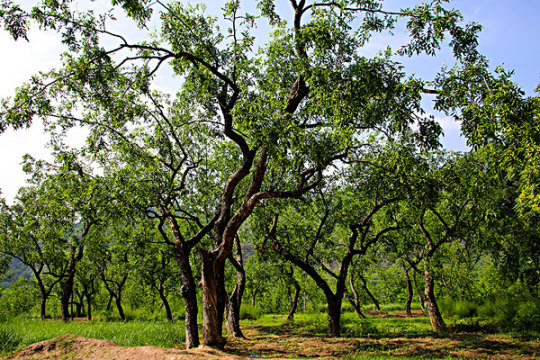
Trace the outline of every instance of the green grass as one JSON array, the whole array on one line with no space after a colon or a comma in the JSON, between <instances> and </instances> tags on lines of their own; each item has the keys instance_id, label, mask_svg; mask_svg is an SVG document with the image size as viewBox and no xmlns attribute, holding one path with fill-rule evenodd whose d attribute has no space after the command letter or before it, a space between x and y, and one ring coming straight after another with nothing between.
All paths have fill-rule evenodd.
<instances>
[{"instance_id":1,"label":"green grass","mask_svg":"<svg viewBox=\"0 0 540 360\"><path fill-rule=\"evenodd\" d=\"M344 312L341 317L342 336L347 337L362 337L372 335L382 335L386 336L405 335L423 335L432 334L430 322L428 317L394 318L369 317L366 319L359 319L356 313L348 312ZM308 332L314 334L326 334L327 330L327 314L323 313L300 313L295 316L295 323L288 325L299 331ZM285 315L271 314L265 314L255 321L246 321L246 323L265 328L271 332L280 332L287 317Z\"/></svg>"},{"instance_id":2,"label":"green grass","mask_svg":"<svg viewBox=\"0 0 540 360\"><path fill-rule=\"evenodd\" d=\"M8 322L0 322L0 353L6 354L31 344L69 333L91 338L110 340L122 346L135 346L152 345L160 347L171 348L183 343L185 339L185 330L183 321L172 324L165 322L145 322L141 321L125 322L80 322L66 323L59 321L21 320L12 320Z\"/></svg>"}]
</instances>

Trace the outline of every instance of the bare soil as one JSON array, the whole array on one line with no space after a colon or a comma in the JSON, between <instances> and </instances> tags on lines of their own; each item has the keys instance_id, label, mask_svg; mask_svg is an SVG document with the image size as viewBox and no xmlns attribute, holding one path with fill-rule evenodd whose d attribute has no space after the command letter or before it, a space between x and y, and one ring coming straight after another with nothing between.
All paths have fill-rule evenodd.
<instances>
[{"instance_id":1,"label":"bare soil","mask_svg":"<svg viewBox=\"0 0 540 360\"><path fill-rule=\"evenodd\" d=\"M187 359L191 360L204 359L211 359L234 360L241 359L241 357L216 350L207 348L200 348L187 350L167 349L152 346L130 347L122 347L108 340L91 339L71 334L67 334L53 339L37 343L24 348L6 359L68 359L85 360L89 359L112 360L160 360Z\"/></svg>"}]
</instances>

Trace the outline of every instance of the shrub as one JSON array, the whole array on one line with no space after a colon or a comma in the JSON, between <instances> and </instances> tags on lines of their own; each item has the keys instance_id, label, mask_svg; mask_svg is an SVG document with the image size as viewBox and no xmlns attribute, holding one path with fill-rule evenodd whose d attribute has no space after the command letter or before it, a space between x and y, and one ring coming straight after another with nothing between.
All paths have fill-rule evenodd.
<instances>
[{"instance_id":1,"label":"shrub","mask_svg":"<svg viewBox=\"0 0 540 360\"><path fill-rule=\"evenodd\" d=\"M9 328L0 328L0 353L8 353L12 352L18 348L21 344L23 340L21 336L15 333Z\"/></svg>"},{"instance_id":2,"label":"shrub","mask_svg":"<svg viewBox=\"0 0 540 360\"><path fill-rule=\"evenodd\" d=\"M25 278L20 278L12 284L9 288L2 290L0 297L0 321L4 321L8 319L13 318L25 313L29 312L32 307L39 302L39 297L36 290L30 286L30 281Z\"/></svg>"},{"instance_id":3,"label":"shrub","mask_svg":"<svg viewBox=\"0 0 540 360\"><path fill-rule=\"evenodd\" d=\"M261 313L259 309L249 304L243 304L240 309L240 319L243 320L256 320L261 317Z\"/></svg>"},{"instance_id":4,"label":"shrub","mask_svg":"<svg viewBox=\"0 0 540 360\"><path fill-rule=\"evenodd\" d=\"M448 316L456 316L461 319L466 318L470 318L478 315L478 310L479 306L475 303L467 300L461 299L457 300L450 297L443 297L439 302L440 307L443 313Z\"/></svg>"}]
</instances>

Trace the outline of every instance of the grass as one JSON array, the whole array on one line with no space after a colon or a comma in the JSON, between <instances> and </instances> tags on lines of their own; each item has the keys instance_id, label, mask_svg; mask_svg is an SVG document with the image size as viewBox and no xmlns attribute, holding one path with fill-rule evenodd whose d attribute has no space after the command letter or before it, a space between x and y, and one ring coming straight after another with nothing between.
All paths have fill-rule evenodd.
<instances>
[{"instance_id":1,"label":"grass","mask_svg":"<svg viewBox=\"0 0 540 360\"><path fill-rule=\"evenodd\" d=\"M10 353L28 345L69 333L91 338L110 340L122 346L138 346L151 345L168 348L176 347L184 343L185 337L184 322L179 322L172 324L165 322L148 322L144 321L122 322L76 322L68 323L52 320L43 321L39 320L13 320L0 323L0 354Z\"/></svg>"},{"instance_id":2,"label":"grass","mask_svg":"<svg viewBox=\"0 0 540 360\"><path fill-rule=\"evenodd\" d=\"M296 358L319 357L359 360L367 359L378 360L455 359L485 357L503 351L509 359L525 358L532 359L539 353L538 338L527 338L496 334L486 334L478 324L463 324L463 329L452 328L447 333L437 334L432 333L428 316L403 317L403 313L370 315L367 319L360 319L355 313L345 312L342 315L342 338L329 338L325 336L327 329L327 317L325 313L300 313L296 315L294 323L286 323L286 315L272 314L260 315L256 320L248 318L242 321L242 326L246 339L229 339L228 352L243 356L259 355L266 357L281 357L285 355ZM11 353L27 345L69 333L91 338L110 340L122 346L134 346L151 345L167 348L181 347L184 341L184 322L170 323L158 321L137 321L121 322L97 321L92 322L80 321L69 323L52 320L46 321L22 319L0 323L0 355ZM474 321L471 319L459 319L460 323Z\"/></svg>"},{"instance_id":3,"label":"grass","mask_svg":"<svg viewBox=\"0 0 540 360\"><path fill-rule=\"evenodd\" d=\"M341 319L342 337L362 337L374 335L383 335L387 336L404 335L428 335L432 333L429 317L396 318L398 317L369 317L366 319L359 319L355 313L347 312L342 314ZM327 315L324 313L300 313L295 316L295 323L288 326L300 332L321 335L327 334ZM247 321L245 323L265 329L271 333L275 333L287 328L282 328L286 319L285 315L272 314L263 315L255 321Z\"/></svg>"}]
</instances>

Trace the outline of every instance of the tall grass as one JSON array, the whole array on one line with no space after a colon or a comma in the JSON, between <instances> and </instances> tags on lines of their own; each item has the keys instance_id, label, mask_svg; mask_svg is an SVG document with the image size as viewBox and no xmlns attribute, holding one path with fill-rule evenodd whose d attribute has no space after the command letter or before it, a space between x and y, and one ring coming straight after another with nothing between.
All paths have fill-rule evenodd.
<instances>
[{"instance_id":1,"label":"tall grass","mask_svg":"<svg viewBox=\"0 0 540 360\"><path fill-rule=\"evenodd\" d=\"M360 319L356 313L350 312L346 312L341 314L341 322L342 336L347 337L363 337L371 335L376 335L393 336L398 334L409 335L423 335L432 333L429 317L396 318L398 317L370 317L366 319ZM302 313L296 314L295 319L294 326L297 330L307 332L313 334L326 334L328 328L327 317L325 313L316 312L314 313ZM286 315L264 314L256 321L257 325L268 327L274 327L279 328L285 323Z\"/></svg>"},{"instance_id":2,"label":"tall grass","mask_svg":"<svg viewBox=\"0 0 540 360\"><path fill-rule=\"evenodd\" d=\"M69 333L91 338L110 340L122 346L136 346L151 345L169 348L175 347L183 343L185 339L184 322L171 323L165 322L143 322L139 321L127 322L79 322L65 323L60 321L20 320L12 320L8 322L0 322L0 353L9 353L28 345Z\"/></svg>"}]
</instances>

